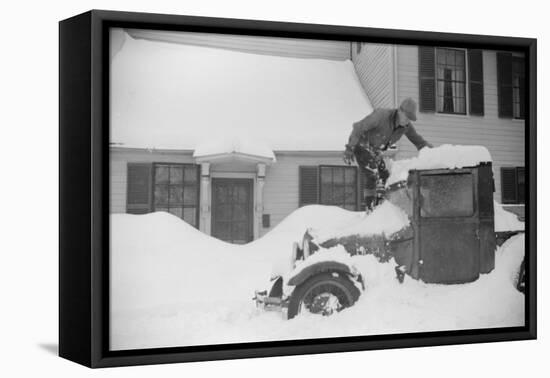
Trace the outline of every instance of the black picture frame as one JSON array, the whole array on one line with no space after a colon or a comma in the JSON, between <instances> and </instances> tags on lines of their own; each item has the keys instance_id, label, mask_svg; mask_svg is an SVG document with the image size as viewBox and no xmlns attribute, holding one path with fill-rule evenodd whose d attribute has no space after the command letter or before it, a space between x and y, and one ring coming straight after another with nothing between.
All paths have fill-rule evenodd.
<instances>
[{"instance_id":1,"label":"black picture frame","mask_svg":"<svg viewBox=\"0 0 550 378\"><path fill-rule=\"evenodd\" d=\"M321 25L153 14L93 10L59 22L59 98L60 156L59 301L59 356L90 367L101 367L257 357L458 344L535 339L537 332L536 305L536 85L537 39ZM375 42L396 44L439 45L525 52L528 70L525 120L526 124L525 152L527 197L526 202L526 259L527 281L525 295L525 327L351 337L339 338L163 348L119 351L108 351L109 315L108 311L109 295L109 212L108 205L109 191L108 66L109 27L120 27L255 35L264 36Z\"/></svg>"}]
</instances>

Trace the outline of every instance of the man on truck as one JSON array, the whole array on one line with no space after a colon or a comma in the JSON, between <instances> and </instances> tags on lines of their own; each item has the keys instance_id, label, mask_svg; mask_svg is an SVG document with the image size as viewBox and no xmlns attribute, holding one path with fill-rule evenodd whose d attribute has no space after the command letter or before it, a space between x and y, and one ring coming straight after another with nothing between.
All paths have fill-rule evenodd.
<instances>
[{"instance_id":1,"label":"man on truck","mask_svg":"<svg viewBox=\"0 0 550 378\"><path fill-rule=\"evenodd\" d=\"M417 120L416 114L417 104L412 98L405 98L398 109L390 109L378 108L361 120L354 123L343 157L345 163L349 165L355 160L366 178L365 188L363 194L366 205L366 211L370 212L377 205L377 201L384 189L389 173L384 162L382 153L395 143L404 135L419 149L433 146L417 133L411 122Z\"/></svg>"}]
</instances>

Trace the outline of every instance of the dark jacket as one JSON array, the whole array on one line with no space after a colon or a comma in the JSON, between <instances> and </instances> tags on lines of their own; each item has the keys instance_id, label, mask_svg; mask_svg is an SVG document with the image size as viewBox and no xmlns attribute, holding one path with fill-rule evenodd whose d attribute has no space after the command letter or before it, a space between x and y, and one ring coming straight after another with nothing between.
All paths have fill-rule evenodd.
<instances>
[{"instance_id":1,"label":"dark jacket","mask_svg":"<svg viewBox=\"0 0 550 378\"><path fill-rule=\"evenodd\" d=\"M363 119L353 124L353 129L348 141L348 145L352 148L360 143L364 143L368 144L374 148L384 150L398 141L404 135L415 145L418 150L426 146L432 147L422 136L418 134L411 123L405 126L398 125L398 118L397 109L382 109L380 108L375 110Z\"/></svg>"}]
</instances>

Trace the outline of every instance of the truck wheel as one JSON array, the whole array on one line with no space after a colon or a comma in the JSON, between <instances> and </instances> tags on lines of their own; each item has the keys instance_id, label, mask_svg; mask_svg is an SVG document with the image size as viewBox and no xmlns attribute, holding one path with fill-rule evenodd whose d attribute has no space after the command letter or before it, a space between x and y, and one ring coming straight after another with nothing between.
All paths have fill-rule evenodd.
<instances>
[{"instance_id":1,"label":"truck wheel","mask_svg":"<svg viewBox=\"0 0 550 378\"><path fill-rule=\"evenodd\" d=\"M331 315L353 305L360 295L359 289L343 274L329 272L315 275L296 287L293 292L290 298L288 308L288 319L291 319L301 312L308 312L325 316Z\"/></svg>"}]
</instances>

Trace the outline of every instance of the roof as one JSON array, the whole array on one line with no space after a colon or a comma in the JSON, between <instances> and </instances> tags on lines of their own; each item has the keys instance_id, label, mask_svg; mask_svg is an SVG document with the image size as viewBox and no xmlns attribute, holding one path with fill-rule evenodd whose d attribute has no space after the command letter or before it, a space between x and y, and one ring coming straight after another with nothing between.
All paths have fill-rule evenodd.
<instances>
[{"instance_id":1,"label":"roof","mask_svg":"<svg viewBox=\"0 0 550 378\"><path fill-rule=\"evenodd\" d=\"M270 156L269 149L277 151L341 151L354 123L372 111L372 107L358 79L352 62L317 59L305 59L253 54L221 49L134 39L126 34L122 49L113 58L111 68L111 144L119 146L136 148L177 149L194 150L198 147L217 145L213 141L227 141L234 146L262 145L254 150ZM207 153L217 153L209 147ZM226 148L228 143L217 143Z\"/></svg>"}]
</instances>

